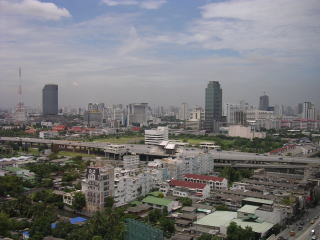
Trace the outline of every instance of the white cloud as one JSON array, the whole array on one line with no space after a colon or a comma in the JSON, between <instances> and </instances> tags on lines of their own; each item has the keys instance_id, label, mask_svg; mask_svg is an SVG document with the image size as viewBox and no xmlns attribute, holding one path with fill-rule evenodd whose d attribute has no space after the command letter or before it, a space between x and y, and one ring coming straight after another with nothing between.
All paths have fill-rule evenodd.
<instances>
[{"instance_id":1,"label":"white cloud","mask_svg":"<svg viewBox=\"0 0 320 240\"><path fill-rule=\"evenodd\" d=\"M0 7L3 13L1 14L10 15L17 15L26 17L30 18L34 18L46 20L59 20L64 17L72 17L68 10L64 8L60 8L53 3L47 2L41 2L37 0L10 1L6 0L0 0Z\"/></svg>"},{"instance_id":2,"label":"white cloud","mask_svg":"<svg viewBox=\"0 0 320 240\"><path fill-rule=\"evenodd\" d=\"M118 6L122 5L126 6L130 5L134 5L144 9L157 9L161 7L165 2L166 4L166 0L145 0L141 1L137 0L102 0L103 3L109 6Z\"/></svg>"},{"instance_id":3,"label":"white cloud","mask_svg":"<svg viewBox=\"0 0 320 240\"><path fill-rule=\"evenodd\" d=\"M149 1L145 1L141 2L140 6L143 8L148 9L157 9L161 7L162 5L166 3L166 0L147 0Z\"/></svg>"},{"instance_id":4,"label":"white cloud","mask_svg":"<svg viewBox=\"0 0 320 240\"><path fill-rule=\"evenodd\" d=\"M197 43L208 49L222 49L226 48L238 51L255 51L260 49L269 50L269 55L274 51L288 54L288 52L301 54L301 51L320 51L320 36L319 32L320 26L319 16L320 6L320 1L315 0L232 0L227 2L210 3L200 8L202 17L194 22L189 30L189 35L185 36L186 43Z\"/></svg>"}]
</instances>

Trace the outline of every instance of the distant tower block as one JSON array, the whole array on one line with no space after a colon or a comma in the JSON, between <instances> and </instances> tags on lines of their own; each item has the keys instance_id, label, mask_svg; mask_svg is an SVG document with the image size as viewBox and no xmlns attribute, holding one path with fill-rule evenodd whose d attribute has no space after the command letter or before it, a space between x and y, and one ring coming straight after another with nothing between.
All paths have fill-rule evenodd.
<instances>
[{"instance_id":1,"label":"distant tower block","mask_svg":"<svg viewBox=\"0 0 320 240\"><path fill-rule=\"evenodd\" d=\"M46 85L45 85L42 91L42 99L43 115L57 115L58 113L58 85L54 84L48 84Z\"/></svg>"}]
</instances>

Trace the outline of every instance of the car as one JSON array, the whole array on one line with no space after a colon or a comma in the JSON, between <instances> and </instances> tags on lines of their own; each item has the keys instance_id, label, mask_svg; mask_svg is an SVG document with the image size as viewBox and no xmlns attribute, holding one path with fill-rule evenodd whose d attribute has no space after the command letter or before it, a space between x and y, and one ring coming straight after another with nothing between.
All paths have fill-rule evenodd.
<instances>
[{"instance_id":1,"label":"car","mask_svg":"<svg viewBox=\"0 0 320 240\"><path fill-rule=\"evenodd\" d=\"M310 224L314 224L315 222L316 221L312 220L311 219Z\"/></svg>"},{"instance_id":2,"label":"car","mask_svg":"<svg viewBox=\"0 0 320 240\"><path fill-rule=\"evenodd\" d=\"M298 229L300 231L304 228L301 226L299 226Z\"/></svg>"},{"instance_id":3,"label":"car","mask_svg":"<svg viewBox=\"0 0 320 240\"><path fill-rule=\"evenodd\" d=\"M316 236L312 236L311 240L317 240L317 237Z\"/></svg>"}]
</instances>

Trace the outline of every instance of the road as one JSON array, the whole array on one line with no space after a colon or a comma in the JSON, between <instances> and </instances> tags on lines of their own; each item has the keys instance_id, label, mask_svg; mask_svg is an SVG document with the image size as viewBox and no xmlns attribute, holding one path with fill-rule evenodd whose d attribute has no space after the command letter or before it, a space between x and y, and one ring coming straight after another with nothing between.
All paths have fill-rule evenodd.
<instances>
[{"instance_id":1,"label":"road","mask_svg":"<svg viewBox=\"0 0 320 240\"><path fill-rule=\"evenodd\" d=\"M320 218L316 219L315 223L310 225L310 221L316 217L320 217L320 206L311 209L308 209L307 211L302 218L295 223L291 225L283 231L277 236L277 238L282 237L289 240L311 240L311 230L315 228L315 230L319 240L320 238ZM293 231L297 234L293 237L289 236L289 231ZM299 231L298 229L299 223L300 223L303 222L304 224L302 227L303 229Z\"/></svg>"}]
</instances>

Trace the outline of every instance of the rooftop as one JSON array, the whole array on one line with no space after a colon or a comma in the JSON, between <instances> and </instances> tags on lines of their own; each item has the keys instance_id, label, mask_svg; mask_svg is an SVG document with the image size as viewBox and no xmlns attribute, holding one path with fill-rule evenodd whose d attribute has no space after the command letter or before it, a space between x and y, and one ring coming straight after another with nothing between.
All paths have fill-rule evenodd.
<instances>
[{"instance_id":1,"label":"rooftop","mask_svg":"<svg viewBox=\"0 0 320 240\"><path fill-rule=\"evenodd\" d=\"M225 179L221 177L211 176L204 175L192 174L185 174L184 177L186 178L190 178L202 180L207 181L217 181L221 182Z\"/></svg>"},{"instance_id":2,"label":"rooftop","mask_svg":"<svg viewBox=\"0 0 320 240\"><path fill-rule=\"evenodd\" d=\"M259 208L258 206L248 205L244 205L242 208L238 209L238 212L248 213L251 214L255 214L255 211Z\"/></svg>"},{"instance_id":3,"label":"rooftop","mask_svg":"<svg viewBox=\"0 0 320 240\"><path fill-rule=\"evenodd\" d=\"M208 215L202 218L195 222L195 224L213 227L218 227L226 225L229 225L231 221L237 217L237 213L236 212L226 211L215 211L215 212Z\"/></svg>"},{"instance_id":4,"label":"rooftop","mask_svg":"<svg viewBox=\"0 0 320 240\"><path fill-rule=\"evenodd\" d=\"M147 203L163 206L167 206L173 201L165 198L160 198L152 196L148 196L142 200L142 202Z\"/></svg>"},{"instance_id":5,"label":"rooftop","mask_svg":"<svg viewBox=\"0 0 320 240\"><path fill-rule=\"evenodd\" d=\"M188 188L197 189L201 189L205 188L206 184L199 183L195 183L186 181L178 180L171 180L169 184L171 185L169 186L175 186Z\"/></svg>"},{"instance_id":6,"label":"rooftop","mask_svg":"<svg viewBox=\"0 0 320 240\"><path fill-rule=\"evenodd\" d=\"M238 225L242 227L242 228L251 227L254 232L259 233L264 233L271 229L273 226L273 224L268 222L254 222L244 221L241 219L235 219L231 221L235 222Z\"/></svg>"},{"instance_id":7,"label":"rooftop","mask_svg":"<svg viewBox=\"0 0 320 240\"><path fill-rule=\"evenodd\" d=\"M271 200L262 199L258 198L249 197L242 200L245 201L260 203L263 204L272 205L273 203L273 201Z\"/></svg>"}]
</instances>

